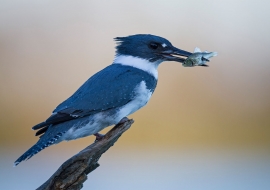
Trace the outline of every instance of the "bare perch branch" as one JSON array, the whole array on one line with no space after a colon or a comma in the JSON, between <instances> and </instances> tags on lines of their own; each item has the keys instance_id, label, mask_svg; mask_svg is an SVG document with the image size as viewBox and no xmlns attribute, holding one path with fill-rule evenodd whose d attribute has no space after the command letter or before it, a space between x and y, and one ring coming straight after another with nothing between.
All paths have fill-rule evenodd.
<instances>
[{"instance_id":1,"label":"bare perch branch","mask_svg":"<svg viewBox=\"0 0 270 190\"><path fill-rule=\"evenodd\" d=\"M102 154L107 151L110 147L114 145L114 144L123 133L130 128L134 121L132 120L128 120L121 124L119 124L114 127L107 133L105 135L102 139L90 145L72 157L62 164L59 168L44 184L40 186L37 190L80 190L83 186L83 182L87 180L87 175L94 170L99 166L98 161Z\"/></svg>"}]
</instances>

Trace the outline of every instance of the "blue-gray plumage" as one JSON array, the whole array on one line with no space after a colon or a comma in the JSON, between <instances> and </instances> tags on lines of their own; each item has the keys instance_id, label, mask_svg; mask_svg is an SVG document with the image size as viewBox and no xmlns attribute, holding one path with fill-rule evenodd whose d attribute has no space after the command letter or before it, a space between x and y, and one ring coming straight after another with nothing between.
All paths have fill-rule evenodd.
<instances>
[{"instance_id":1,"label":"blue-gray plumage","mask_svg":"<svg viewBox=\"0 0 270 190\"><path fill-rule=\"evenodd\" d=\"M87 81L68 99L59 105L53 112L64 112L68 109L68 113L76 115L73 111L79 111L78 115L85 115L92 114L110 109L119 107L126 104L134 98L135 94L134 90L137 85L142 81L146 81L146 87L152 92L154 91L157 83L157 80L151 75L141 70L134 67L128 66L123 66L120 64L112 64L104 69L97 73ZM72 108L71 110L67 108Z\"/></svg>"},{"instance_id":2,"label":"blue-gray plumage","mask_svg":"<svg viewBox=\"0 0 270 190\"><path fill-rule=\"evenodd\" d=\"M66 140L72 140L91 135L96 134L106 127L119 123L125 117L133 113L142 107L147 103L155 89L157 84L157 69L159 64L164 61L175 61L182 62L186 59L174 55L178 55L187 57L192 54L176 48L166 39L157 36L140 34L126 37L116 38L118 45L116 48L116 55L114 63L100 71L91 77L69 98L56 107L51 116L45 121L33 127L34 130L40 129L35 135L41 135L39 141L19 158L15 162L15 166L22 161L30 158L43 149L51 145Z\"/></svg>"}]
</instances>

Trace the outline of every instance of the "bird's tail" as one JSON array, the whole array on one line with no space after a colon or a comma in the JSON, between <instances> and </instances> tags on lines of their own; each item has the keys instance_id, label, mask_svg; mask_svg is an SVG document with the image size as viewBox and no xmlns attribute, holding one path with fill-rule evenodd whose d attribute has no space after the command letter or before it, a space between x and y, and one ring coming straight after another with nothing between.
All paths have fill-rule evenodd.
<instances>
[{"instance_id":1,"label":"bird's tail","mask_svg":"<svg viewBox=\"0 0 270 190\"><path fill-rule=\"evenodd\" d=\"M52 138L50 138L42 136L36 144L34 145L21 156L14 162L14 166L16 166L22 161L30 159L33 156L39 152L47 147L52 146L50 145L56 144L60 142L62 142L58 139L65 133L61 132L63 133L60 132Z\"/></svg>"},{"instance_id":2,"label":"bird's tail","mask_svg":"<svg viewBox=\"0 0 270 190\"><path fill-rule=\"evenodd\" d=\"M21 156L14 162L14 167L16 166L22 161L30 159L30 158L45 148L47 147L45 145L38 142L34 145Z\"/></svg>"}]
</instances>

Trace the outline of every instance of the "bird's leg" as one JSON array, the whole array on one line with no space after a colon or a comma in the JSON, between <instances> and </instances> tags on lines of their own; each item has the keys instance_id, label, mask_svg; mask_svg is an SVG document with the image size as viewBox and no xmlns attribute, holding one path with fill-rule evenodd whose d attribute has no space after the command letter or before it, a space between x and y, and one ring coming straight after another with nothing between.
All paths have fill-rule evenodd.
<instances>
[{"instance_id":1,"label":"bird's leg","mask_svg":"<svg viewBox=\"0 0 270 190\"><path fill-rule=\"evenodd\" d=\"M98 133L94 133L96 134L92 134L96 137L95 142L102 140L102 139L105 135ZM118 125L120 125L124 123L129 120L127 117L125 117L121 119L117 124Z\"/></svg>"},{"instance_id":2,"label":"bird's leg","mask_svg":"<svg viewBox=\"0 0 270 190\"><path fill-rule=\"evenodd\" d=\"M95 142L102 140L105 135L99 133L95 133L94 136L96 137Z\"/></svg>"},{"instance_id":3,"label":"bird's leg","mask_svg":"<svg viewBox=\"0 0 270 190\"><path fill-rule=\"evenodd\" d=\"M121 119L117 125L123 124L124 123L129 120L127 117L125 117Z\"/></svg>"}]
</instances>

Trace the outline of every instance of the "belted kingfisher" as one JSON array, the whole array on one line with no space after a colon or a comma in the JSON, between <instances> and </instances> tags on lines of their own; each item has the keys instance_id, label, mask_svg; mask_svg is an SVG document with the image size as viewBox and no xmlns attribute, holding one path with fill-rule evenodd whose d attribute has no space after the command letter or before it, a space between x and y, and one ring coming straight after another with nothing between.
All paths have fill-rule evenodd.
<instances>
[{"instance_id":1,"label":"belted kingfisher","mask_svg":"<svg viewBox=\"0 0 270 190\"><path fill-rule=\"evenodd\" d=\"M175 61L183 63L185 59L182 57L189 57L192 53L176 48L166 39L161 37L148 34L138 34L125 37L116 37L115 40L117 42L116 51L116 55L113 63L95 74L86 81L73 95L56 107L51 116L45 121L31 128L37 131L36 136L40 136L38 142L34 145L15 161L14 166L18 165L22 161L30 158L45 148L63 141L73 140L91 135L99 136L98 132L107 127L119 123L122 119L138 110L147 104L157 85L158 73L157 69L160 63L164 61Z\"/></svg>"}]
</instances>

